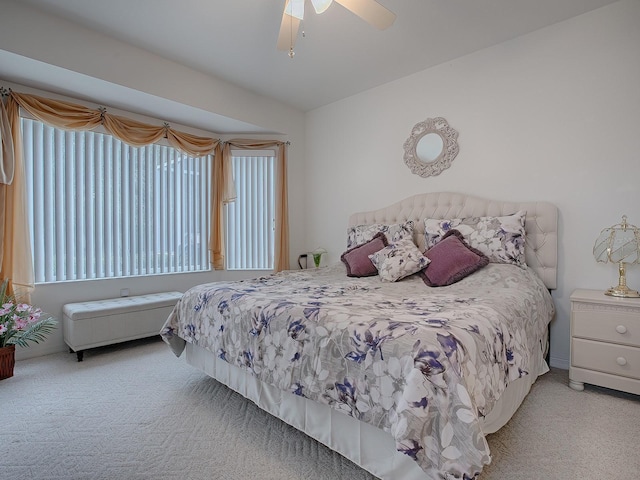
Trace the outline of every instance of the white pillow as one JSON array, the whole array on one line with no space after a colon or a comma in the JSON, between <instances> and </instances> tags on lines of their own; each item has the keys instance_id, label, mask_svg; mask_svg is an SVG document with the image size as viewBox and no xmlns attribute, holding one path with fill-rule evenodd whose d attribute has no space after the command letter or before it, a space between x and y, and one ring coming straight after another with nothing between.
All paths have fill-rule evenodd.
<instances>
[{"instance_id":1,"label":"white pillow","mask_svg":"<svg viewBox=\"0 0 640 480\"><path fill-rule=\"evenodd\" d=\"M394 282L412 274L416 273L425 268L429 264L430 260L423 255L411 239L404 239L391 244L379 251L369 256L369 258L375 266L381 279L385 281Z\"/></svg>"},{"instance_id":2,"label":"white pillow","mask_svg":"<svg viewBox=\"0 0 640 480\"><path fill-rule=\"evenodd\" d=\"M476 248L489 257L490 262L497 263L514 264L520 266L526 266L525 255L525 225L526 211L519 211L514 214L500 217L489 216L483 217L474 217L451 219L425 219L425 238L427 249L438 243L447 232L453 229L457 230L463 235L466 242L472 247Z\"/></svg>"},{"instance_id":3,"label":"white pillow","mask_svg":"<svg viewBox=\"0 0 640 480\"><path fill-rule=\"evenodd\" d=\"M371 240L377 233L382 232L384 233L388 243L393 243L405 238L413 239L414 222L410 220L400 224L394 224L388 225L382 224L360 225L347 228L347 249L361 245Z\"/></svg>"}]
</instances>

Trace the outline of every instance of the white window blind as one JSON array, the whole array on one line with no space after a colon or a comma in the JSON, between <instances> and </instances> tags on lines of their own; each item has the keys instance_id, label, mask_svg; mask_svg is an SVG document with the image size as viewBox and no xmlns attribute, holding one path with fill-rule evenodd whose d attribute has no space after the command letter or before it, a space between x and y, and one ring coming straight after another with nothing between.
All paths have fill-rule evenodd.
<instances>
[{"instance_id":1,"label":"white window blind","mask_svg":"<svg viewBox=\"0 0 640 480\"><path fill-rule=\"evenodd\" d=\"M275 155L243 156L233 154L232 159L232 165L237 197L236 201L226 205L226 227L225 232L226 268L230 270L251 269L274 269L275 196Z\"/></svg>"},{"instance_id":2,"label":"white window blind","mask_svg":"<svg viewBox=\"0 0 640 480\"><path fill-rule=\"evenodd\" d=\"M210 157L192 158L171 147L159 145L132 147L107 134L87 131L66 131L48 126L39 121L23 118L22 123L27 190L36 283L208 270L209 199Z\"/></svg>"}]
</instances>

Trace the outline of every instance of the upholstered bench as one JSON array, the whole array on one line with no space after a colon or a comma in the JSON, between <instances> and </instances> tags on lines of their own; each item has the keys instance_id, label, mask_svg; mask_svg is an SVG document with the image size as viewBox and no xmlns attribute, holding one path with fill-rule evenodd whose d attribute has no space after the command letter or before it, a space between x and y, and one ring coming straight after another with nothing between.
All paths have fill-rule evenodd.
<instances>
[{"instance_id":1,"label":"upholstered bench","mask_svg":"<svg viewBox=\"0 0 640 480\"><path fill-rule=\"evenodd\" d=\"M65 343L69 346L71 352L76 352L78 361L82 361L84 350L91 348L157 335L177 302L181 298L182 293L175 291L143 295L67 304L63 308L63 334Z\"/></svg>"}]
</instances>

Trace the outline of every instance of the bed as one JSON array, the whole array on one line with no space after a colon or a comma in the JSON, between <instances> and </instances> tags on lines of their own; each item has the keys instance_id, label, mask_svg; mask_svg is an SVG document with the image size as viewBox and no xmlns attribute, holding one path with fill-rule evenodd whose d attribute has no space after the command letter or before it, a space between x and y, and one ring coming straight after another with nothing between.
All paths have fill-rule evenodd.
<instances>
[{"instance_id":1,"label":"bed","mask_svg":"<svg viewBox=\"0 0 640 480\"><path fill-rule=\"evenodd\" d=\"M386 208L355 214L349 218L349 252L364 242L355 242L357 235L372 229L385 232L385 245L402 243L388 230L378 228L411 224L410 241L423 253L445 238L434 233L439 226L464 232L469 219L480 219L475 228L486 220L517 218L523 230L515 243L519 262L493 261L447 286L429 287L421 272L393 281L381 281L381 275L349 277L349 264L337 263L325 268L284 272L249 280L198 285L185 293L172 312L160 334L178 357L185 350L187 362L255 402L258 406L338 452L381 479L477 478L491 457L485 436L504 426L519 407L537 377L547 371L548 325L555 311L549 290L556 288L557 250L557 208L546 202L501 202L455 193L428 193L411 196ZM507 228L497 227L497 233L504 238ZM517 255L504 249L510 260Z\"/></svg>"}]
</instances>

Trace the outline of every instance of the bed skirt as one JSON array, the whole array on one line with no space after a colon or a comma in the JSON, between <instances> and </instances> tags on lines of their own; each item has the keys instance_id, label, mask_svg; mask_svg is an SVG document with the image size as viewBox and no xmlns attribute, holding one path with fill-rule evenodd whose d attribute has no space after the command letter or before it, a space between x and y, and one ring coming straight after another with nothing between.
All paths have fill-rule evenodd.
<instances>
[{"instance_id":1,"label":"bed skirt","mask_svg":"<svg viewBox=\"0 0 640 480\"><path fill-rule=\"evenodd\" d=\"M359 421L326 405L317 403L266 384L235 366L219 359L212 353L203 348L186 343L186 362L197 368L252 401L260 408L282 420L347 458L364 469L383 480L428 480L425 473L414 460L396 450L395 442L391 434L373 426ZM537 371L525 376L510 384L490 413L483 421L483 430L485 434L493 433L506 424L520 405L538 376L549 370L541 351L536 361Z\"/></svg>"}]
</instances>

